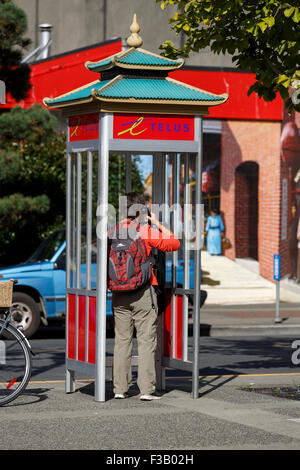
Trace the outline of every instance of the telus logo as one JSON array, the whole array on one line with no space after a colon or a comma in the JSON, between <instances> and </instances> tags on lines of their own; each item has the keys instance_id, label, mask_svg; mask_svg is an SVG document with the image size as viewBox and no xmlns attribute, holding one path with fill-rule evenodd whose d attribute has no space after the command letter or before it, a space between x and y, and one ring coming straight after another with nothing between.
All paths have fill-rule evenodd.
<instances>
[{"instance_id":1,"label":"telus logo","mask_svg":"<svg viewBox=\"0 0 300 470\"><path fill-rule=\"evenodd\" d=\"M118 136L124 135L124 134L128 133L133 136L139 135L148 130L150 125L152 132L158 131L159 132L190 132L190 125L186 123L185 124L177 123L169 124L171 123L157 122L153 122L152 118L139 117L136 121L129 122L120 124L123 126L130 126L123 130L118 132ZM148 121L148 127L145 127L145 122Z\"/></svg>"}]
</instances>

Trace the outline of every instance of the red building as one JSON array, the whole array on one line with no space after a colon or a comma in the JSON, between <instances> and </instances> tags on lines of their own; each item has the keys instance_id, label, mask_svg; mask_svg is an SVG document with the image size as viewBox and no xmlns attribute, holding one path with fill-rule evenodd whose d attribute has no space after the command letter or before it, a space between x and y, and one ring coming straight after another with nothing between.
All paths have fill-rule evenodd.
<instances>
[{"instance_id":1,"label":"red building","mask_svg":"<svg viewBox=\"0 0 300 470\"><path fill-rule=\"evenodd\" d=\"M191 67L187 66L170 74L172 78L218 94L228 93L229 99L223 106L211 108L210 115L204 119L204 164L203 187L206 210L216 206L221 212L231 246L225 253L230 259L243 258L251 258L258 261L260 274L269 280L273 280L273 254L282 254L282 277L289 275L291 267L290 236L291 208L293 204L298 206L298 216L300 211L300 173L298 180L296 176L300 168L299 113L289 117L284 112L282 100L280 96L268 104L253 93L249 98L246 93L255 80L253 74L230 69ZM87 60L96 61L122 50L122 42L120 38L53 57L31 64L31 81L32 87L28 98L18 104L24 107L28 107L35 103L41 103L45 97L55 97L95 80L95 75L83 66ZM7 103L0 108L10 108L17 104L7 95Z\"/></svg>"}]
</instances>

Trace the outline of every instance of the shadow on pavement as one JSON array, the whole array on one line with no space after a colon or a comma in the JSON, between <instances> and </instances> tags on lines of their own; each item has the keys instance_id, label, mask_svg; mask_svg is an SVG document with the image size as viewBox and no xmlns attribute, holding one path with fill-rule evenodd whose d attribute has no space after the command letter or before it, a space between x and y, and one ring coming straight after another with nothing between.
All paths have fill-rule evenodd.
<instances>
[{"instance_id":1,"label":"shadow on pavement","mask_svg":"<svg viewBox=\"0 0 300 470\"><path fill-rule=\"evenodd\" d=\"M30 389L30 384L29 384L27 389L18 397L13 401L1 407L2 408L13 407L26 406L32 404L38 403L48 399L48 395L47 392L51 390L48 388L38 388Z\"/></svg>"}]
</instances>

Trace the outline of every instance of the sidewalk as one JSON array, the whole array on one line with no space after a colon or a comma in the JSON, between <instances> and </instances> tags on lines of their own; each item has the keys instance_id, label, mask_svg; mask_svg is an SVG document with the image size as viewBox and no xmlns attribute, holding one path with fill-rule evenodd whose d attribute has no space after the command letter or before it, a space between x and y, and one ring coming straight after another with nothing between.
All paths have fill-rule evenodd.
<instances>
[{"instance_id":1,"label":"sidewalk","mask_svg":"<svg viewBox=\"0 0 300 470\"><path fill-rule=\"evenodd\" d=\"M153 450L152 454L159 454L158 450L181 451L184 456L189 450L207 449L257 449L261 450L300 449L300 402L296 400L279 398L253 392L247 389L254 387L276 387L281 385L295 387L295 383L299 383L299 374L273 377L225 376L200 378L200 398L192 399L190 395L191 382L186 378L180 381L180 377L167 380L167 390L159 402L141 402L136 394L125 400L113 400L111 383L107 382L107 397L104 403L94 402L94 384L78 380L76 393L65 394L63 381L30 384L25 393L14 402L0 409L3 432L0 443L0 450L103 450L114 451L107 454L97 454L98 462L107 464L107 455L121 455L119 451L128 450L127 456L134 456L137 450ZM146 464L141 459L139 468Z\"/></svg>"},{"instance_id":2,"label":"sidewalk","mask_svg":"<svg viewBox=\"0 0 300 470\"><path fill-rule=\"evenodd\" d=\"M206 302L200 313L201 334L210 336L249 335L278 335L283 334L300 335L300 287L291 284L286 281L281 281L280 292L280 315L281 323L275 323L276 311L275 305L276 301L275 284L261 277L257 271L257 265L248 260L232 261L223 256L211 256L204 250L201 255L203 276L202 287L208 294Z\"/></svg>"},{"instance_id":3,"label":"sidewalk","mask_svg":"<svg viewBox=\"0 0 300 470\"><path fill-rule=\"evenodd\" d=\"M191 373L172 370L168 372L165 391L161 400L154 402L140 402L137 392L125 400L114 400L111 381L106 381L106 402L94 402L94 384L87 380L76 380L76 393L65 394L64 380L42 381L32 381L23 395L15 401L0 409L2 429L6 429L1 438L0 450L106 450L109 454L97 453L98 463L108 464L106 456L119 457L123 449L129 452L125 455L134 457L139 450L151 450L153 455L159 455L159 451L182 451L182 455L187 455L189 450L300 450L300 400L271 396L265 392L286 388L294 390L300 386L300 366L290 369L290 373L272 373L266 374L201 376L199 383L199 399L191 399ZM298 302L281 302L284 321L280 324L274 324L275 310L272 285L247 269L221 257L210 259L205 251L202 258L204 271L210 272L206 276L220 284L202 286L209 291L208 301L200 312L201 331L213 336L261 334L266 335L289 334L300 338L300 311ZM252 297L241 296L239 287L241 283L247 293L247 285L252 286ZM150 458L146 455L134 466L140 468L152 462L142 460ZM264 292L265 296L261 296L258 304L256 293ZM229 293L227 303L220 301ZM216 297L220 303L213 303Z\"/></svg>"},{"instance_id":4,"label":"sidewalk","mask_svg":"<svg viewBox=\"0 0 300 470\"><path fill-rule=\"evenodd\" d=\"M258 267L254 268L250 260L243 260L233 261L223 256L212 256L206 251L201 251L201 262L203 274L203 278L202 283L203 287L208 293L206 305L220 305L263 304L274 304L276 299L275 284L265 279L258 274ZM291 284L286 281L280 281L280 295L281 301L287 302L300 303L300 287Z\"/></svg>"}]
</instances>

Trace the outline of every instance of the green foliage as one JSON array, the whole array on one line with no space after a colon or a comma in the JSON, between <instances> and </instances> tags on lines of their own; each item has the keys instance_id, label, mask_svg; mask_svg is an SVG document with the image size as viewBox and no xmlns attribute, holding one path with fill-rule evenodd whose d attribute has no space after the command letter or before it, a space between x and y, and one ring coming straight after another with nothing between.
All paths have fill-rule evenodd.
<instances>
[{"instance_id":1,"label":"green foliage","mask_svg":"<svg viewBox=\"0 0 300 470\"><path fill-rule=\"evenodd\" d=\"M109 186L108 203L114 207L116 212L116 221L119 221L119 195L123 196L126 192L126 184L125 163L125 159L124 155L118 154L110 154L109 163ZM140 174L137 165L139 157L135 157L135 159L131 161L131 187L132 191L143 193L144 189Z\"/></svg>"},{"instance_id":2,"label":"green foliage","mask_svg":"<svg viewBox=\"0 0 300 470\"><path fill-rule=\"evenodd\" d=\"M0 80L4 81L6 85L6 90L18 101L25 98L30 88L30 67L26 64L20 64L23 57L23 49L27 47L30 43L30 39L24 39L23 36L27 29L27 20L24 11L9 0L0 0Z\"/></svg>"},{"instance_id":3,"label":"green foliage","mask_svg":"<svg viewBox=\"0 0 300 470\"><path fill-rule=\"evenodd\" d=\"M42 105L36 105L28 109L17 107L6 113L0 114L0 265L12 264L26 260L43 238L52 230L59 227L65 223L65 135L56 133L57 121Z\"/></svg>"},{"instance_id":4,"label":"green foliage","mask_svg":"<svg viewBox=\"0 0 300 470\"><path fill-rule=\"evenodd\" d=\"M290 112L294 107L299 111L289 97L288 87L293 86L299 88L300 73L299 69L300 19L300 11L299 0L292 0L285 2L278 0L156 0L163 10L169 5L176 5L177 11L169 21L177 34L184 33L186 40L183 49L176 49L171 41L164 42L161 47L165 55L171 58L175 58L179 56L188 57L191 51L197 52L201 49L208 47L216 54L227 53L233 55L233 60L238 69L248 70L256 74L256 81L250 88L248 94L255 92L266 101L272 101L279 92Z\"/></svg>"},{"instance_id":5,"label":"green foliage","mask_svg":"<svg viewBox=\"0 0 300 470\"><path fill-rule=\"evenodd\" d=\"M125 195L126 191L125 161L125 156L118 154L110 154L109 165L109 204L112 204L116 209L119 204L119 195ZM137 156L131 163L131 181L132 191L139 192L143 193L144 188L141 179L137 166Z\"/></svg>"},{"instance_id":6,"label":"green foliage","mask_svg":"<svg viewBox=\"0 0 300 470\"><path fill-rule=\"evenodd\" d=\"M10 112L0 115L0 126L1 146L5 141L9 144L15 140L30 144L35 144L39 145L44 142L50 140L54 135L57 124L56 119L40 105L37 105L27 109L24 109L18 106L14 107Z\"/></svg>"}]
</instances>

